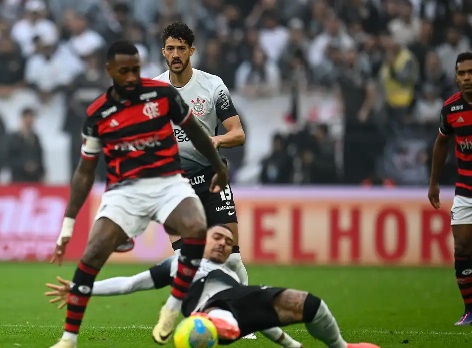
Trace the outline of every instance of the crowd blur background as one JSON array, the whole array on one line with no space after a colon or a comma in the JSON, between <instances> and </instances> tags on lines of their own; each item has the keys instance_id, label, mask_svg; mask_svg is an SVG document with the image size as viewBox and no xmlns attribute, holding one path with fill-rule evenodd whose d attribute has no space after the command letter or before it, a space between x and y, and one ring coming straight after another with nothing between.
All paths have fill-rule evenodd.
<instances>
[{"instance_id":1,"label":"crowd blur background","mask_svg":"<svg viewBox=\"0 0 472 348\"><path fill-rule=\"evenodd\" d=\"M107 44L117 39L129 39L138 45L145 77L155 77L167 68L161 54L161 30L176 19L186 22L196 33L196 53L192 59L194 67L220 76L228 87L244 124L247 140L244 147L223 151L230 161L232 180L238 184L327 184L374 185L427 185L433 144L436 136L442 102L455 90L455 58L461 52L471 50L472 28L472 0L116 0L0 0L0 182L42 182L54 184L67 184L80 156L81 128L87 105L111 84L104 71L103 57ZM444 184L454 184L455 162L452 148L442 180ZM103 164L97 172L97 180L105 180Z\"/></svg>"}]
</instances>

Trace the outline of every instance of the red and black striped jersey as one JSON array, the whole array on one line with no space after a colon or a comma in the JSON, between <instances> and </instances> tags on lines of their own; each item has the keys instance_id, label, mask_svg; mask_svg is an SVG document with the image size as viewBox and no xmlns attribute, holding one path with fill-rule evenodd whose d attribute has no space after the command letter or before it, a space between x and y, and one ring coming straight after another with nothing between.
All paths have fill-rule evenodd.
<instances>
[{"instance_id":1,"label":"red and black striped jersey","mask_svg":"<svg viewBox=\"0 0 472 348\"><path fill-rule=\"evenodd\" d=\"M472 197L472 107L463 97L460 91L446 100L441 110L439 133L443 136L455 136L455 151L458 169L458 178L456 184L456 195L468 197Z\"/></svg>"},{"instance_id":2,"label":"red and black striped jersey","mask_svg":"<svg viewBox=\"0 0 472 348\"><path fill-rule=\"evenodd\" d=\"M84 141L81 150L83 158L95 158L103 151L107 165L107 190L112 185L130 179L145 178L171 175L182 173L178 151L178 146L173 131L171 121L180 125L186 122L192 115L189 107L183 100L175 88L166 83L143 78L142 83L130 99L122 103L111 97L111 88L105 93L99 96L87 109L87 118L84 123L83 130Z\"/></svg>"}]
</instances>

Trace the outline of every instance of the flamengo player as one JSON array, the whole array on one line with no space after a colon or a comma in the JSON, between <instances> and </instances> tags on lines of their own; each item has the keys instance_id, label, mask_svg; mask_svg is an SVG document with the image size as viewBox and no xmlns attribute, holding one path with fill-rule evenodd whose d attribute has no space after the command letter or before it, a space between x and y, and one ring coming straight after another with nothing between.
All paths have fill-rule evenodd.
<instances>
[{"instance_id":1,"label":"flamengo player","mask_svg":"<svg viewBox=\"0 0 472 348\"><path fill-rule=\"evenodd\" d=\"M197 149L209 159L216 173L210 186L211 191L218 192L227 185L227 171L212 143L176 90L168 84L140 77L140 59L136 47L125 40L112 43L107 52L106 70L113 82L112 86L89 106L83 130L84 140L81 159L71 181L69 199L62 228L52 260L61 265L66 246L72 234L75 219L93 185L99 154L103 151L107 164L107 187L90 233L90 239L73 277L68 302L64 335L54 348L68 348L77 346L77 338L85 310L92 293L94 281L99 271L115 248L128 238L142 234L151 219L164 223L181 234L183 242L176 275L172 284L171 295L162 309L159 321L153 331L153 337L159 343L165 343L171 336L185 296L196 273L204 252L207 224L202 205L188 181L182 177L177 143L173 134L171 122L181 125Z\"/></svg>"},{"instance_id":2,"label":"flamengo player","mask_svg":"<svg viewBox=\"0 0 472 348\"><path fill-rule=\"evenodd\" d=\"M174 22L164 29L162 35L163 48L162 53L166 60L169 70L154 79L168 83L176 87L184 100L191 107L194 115L216 148L221 147L230 148L244 144L245 135L237 112L232 102L227 88L221 78L193 68L190 59L195 50L193 46L194 34L186 24L181 22ZM238 244L238 226L235 205L230 185L226 186L220 193L209 192L209 187L214 171L209 160L194 147L184 129L174 123L174 134L177 140L184 174L189 180L203 204L209 226L220 224L225 224L234 234L236 243L227 264L239 275L243 284L247 284L248 280L247 272L242 262ZM181 247L181 240L171 235L172 246L177 252ZM222 135L216 135L218 122L222 123L227 132ZM123 245L122 250L132 247ZM171 230L166 226L167 231Z\"/></svg>"},{"instance_id":3,"label":"flamengo player","mask_svg":"<svg viewBox=\"0 0 472 348\"><path fill-rule=\"evenodd\" d=\"M459 326L472 324L472 52L466 52L458 55L456 62L456 81L460 90L446 101L441 111L439 133L434 146L430 185L428 195L430 202L434 208L439 209L440 205L439 195L440 191L439 184L439 178L447 157L450 140L455 136L457 162L458 166L458 179L456 184L455 195L451 212L451 221L454 243L455 270L457 282L465 307L465 311L462 317L454 324Z\"/></svg>"}]
</instances>

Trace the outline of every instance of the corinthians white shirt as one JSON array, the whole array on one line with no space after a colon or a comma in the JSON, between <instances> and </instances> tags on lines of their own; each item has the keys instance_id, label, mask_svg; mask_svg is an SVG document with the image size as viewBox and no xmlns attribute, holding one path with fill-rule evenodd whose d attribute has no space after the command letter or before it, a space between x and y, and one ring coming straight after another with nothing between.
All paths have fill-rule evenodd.
<instances>
[{"instance_id":1,"label":"corinthians white shirt","mask_svg":"<svg viewBox=\"0 0 472 348\"><path fill-rule=\"evenodd\" d=\"M201 124L203 129L209 136L213 136L217 135L218 121L222 122L227 119L238 114L231 99L228 89L220 77L205 72L197 69L193 69L192 77L186 85L182 87L176 87L183 99L190 107L194 116ZM186 176L190 177L212 164L196 149L184 132L179 126L173 124L174 134L178 143L182 166ZM153 79L161 81L171 84L169 70Z\"/></svg>"}]
</instances>

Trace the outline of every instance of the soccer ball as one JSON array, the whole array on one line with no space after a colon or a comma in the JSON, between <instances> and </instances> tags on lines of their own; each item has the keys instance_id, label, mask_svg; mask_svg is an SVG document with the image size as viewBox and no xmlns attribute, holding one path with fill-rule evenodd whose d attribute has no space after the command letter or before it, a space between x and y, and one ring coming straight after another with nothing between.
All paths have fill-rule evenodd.
<instances>
[{"instance_id":1,"label":"soccer ball","mask_svg":"<svg viewBox=\"0 0 472 348\"><path fill-rule=\"evenodd\" d=\"M195 315L182 320L176 328L174 336L174 343L176 348L214 348L218 347L218 334L215 325L208 319L199 315Z\"/></svg>"}]
</instances>

